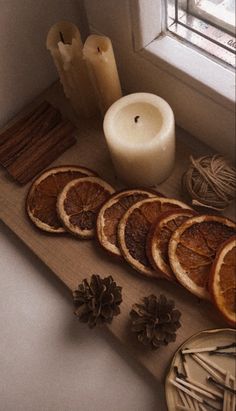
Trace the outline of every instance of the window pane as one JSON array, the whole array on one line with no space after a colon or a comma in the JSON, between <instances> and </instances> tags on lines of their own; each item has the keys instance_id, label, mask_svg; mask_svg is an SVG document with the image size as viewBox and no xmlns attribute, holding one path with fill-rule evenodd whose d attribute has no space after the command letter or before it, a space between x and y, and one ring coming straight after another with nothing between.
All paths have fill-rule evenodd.
<instances>
[{"instance_id":1,"label":"window pane","mask_svg":"<svg viewBox=\"0 0 236 411\"><path fill-rule=\"evenodd\" d=\"M171 33L176 35L207 53L213 57L215 57L234 67L236 62L235 55L236 43L234 34L235 26L235 0L167 0L168 5L167 10L168 20L167 18L168 29Z\"/></svg>"},{"instance_id":2,"label":"window pane","mask_svg":"<svg viewBox=\"0 0 236 411\"><path fill-rule=\"evenodd\" d=\"M204 20L209 21L213 23L219 27L233 33L235 32L235 0L189 0L189 12L194 15L201 17Z\"/></svg>"}]
</instances>

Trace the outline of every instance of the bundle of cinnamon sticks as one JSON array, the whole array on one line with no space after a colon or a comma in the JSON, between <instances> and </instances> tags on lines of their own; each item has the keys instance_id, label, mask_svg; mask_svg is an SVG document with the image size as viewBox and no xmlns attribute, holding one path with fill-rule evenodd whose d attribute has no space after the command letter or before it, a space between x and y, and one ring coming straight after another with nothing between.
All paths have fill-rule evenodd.
<instances>
[{"instance_id":1,"label":"bundle of cinnamon sticks","mask_svg":"<svg viewBox=\"0 0 236 411\"><path fill-rule=\"evenodd\" d=\"M25 184L46 167L68 148L76 142L74 126L69 122L62 119L60 112L53 107L48 102L44 101L34 110L19 120L0 135L0 164L5 167L8 172L15 180L21 184Z\"/></svg>"}]
</instances>

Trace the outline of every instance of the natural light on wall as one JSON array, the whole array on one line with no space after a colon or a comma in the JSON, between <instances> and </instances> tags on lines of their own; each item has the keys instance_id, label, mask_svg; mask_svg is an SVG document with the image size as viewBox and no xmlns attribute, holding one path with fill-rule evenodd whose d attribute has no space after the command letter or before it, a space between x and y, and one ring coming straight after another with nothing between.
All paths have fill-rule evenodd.
<instances>
[{"instance_id":1,"label":"natural light on wall","mask_svg":"<svg viewBox=\"0 0 236 411\"><path fill-rule=\"evenodd\" d=\"M236 43L234 35L235 33L235 0L168 0L168 30L174 34L200 48L205 52L227 64L235 67L235 55Z\"/></svg>"}]
</instances>

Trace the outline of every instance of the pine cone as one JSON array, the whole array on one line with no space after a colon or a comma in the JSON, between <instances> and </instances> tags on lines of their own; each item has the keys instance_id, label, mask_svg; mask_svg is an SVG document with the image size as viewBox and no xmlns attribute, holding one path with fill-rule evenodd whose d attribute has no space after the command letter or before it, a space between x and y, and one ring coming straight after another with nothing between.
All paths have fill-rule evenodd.
<instances>
[{"instance_id":1,"label":"pine cone","mask_svg":"<svg viewBox=\"0 0 236 411\"><path fill-rule=\"evenodd\" d=\"M130 315L132 320L132 325L131 330L137 334L137 337L140 342L154 350L163 345L168 345L168 343L176 340L176 331L181 325L179 321L181 314L178 310L174 309L175 305L174 301L170 300L168 301L164 295L160 295L159 301L155 295L151 295L143 298L143 304L137 304L133 305Z\"/></svg>"},{"instance_id":2,"label":"pine cone","mask_svg":"<svg viewBox=\"0 0 236 411\"><path fill-rule=\"evenodd\" d=\"M119 306L122 302L121 287L118 286L111 276L102 279L99 275L92 275L90 282L90 285L85 278L83 281L73 293L75 309L75 313L81 322L88 323L89 327L92 328L98 323L111 323L114 316L117 316L120 312Z\"/></svg>"}]
</instances>

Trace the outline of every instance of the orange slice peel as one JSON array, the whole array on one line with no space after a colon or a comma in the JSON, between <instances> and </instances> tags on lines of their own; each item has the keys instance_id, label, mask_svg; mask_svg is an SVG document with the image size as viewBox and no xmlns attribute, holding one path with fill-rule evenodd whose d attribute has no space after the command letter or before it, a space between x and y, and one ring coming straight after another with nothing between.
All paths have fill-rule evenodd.
<instances>
[{"instance_id":1,"label":"orange slice peel","mask_svg":"<svg viewBox=\"0 0 236 411\"><path fill-rule=\"evenodd\" d=\"M170 238L175 229L180 226L183 222L197 214L194 210L186 209L176 209L161 214L152 226L150 230L147 238L146 251L148 258L153 268L157 271L162 272L165 278L171 281L176 281L176 278L170 266L168 252L168 247Z\"/></svg>"},{"instance_id":2,"label":"orange slice peel","mask_svg":"<svg viewBox=\"0 0 236 411\"><path fill-rule=\"evenodd\" d=\"M206 215L200 215L187 220L175 230L170 239L168 250L169 259L171 267L178 281L187 289L199 298L206 299L210 299L210 295L208 289L209 275L214 258L218 248L223 242L236 233L236 224L232 221L226 218L220 216Z\"/></svg>"},{"instance_id":3,"label":"orange slice peel","mask_svg":"<svg viewBox=\"0 0 236 411\"><path fill-rule=\"evenodd\" d=\"M66 185L58 197L57 204L57 210L59 218L66 229L73 234L83 239L89 239L95 236L96 221L99 210L103 204L115 191L109 184L100 178L91 176L92 177L86 177L73 180Z\"/></svg>"},{"instance_id":4,"label":"orange slice peel","mask_svg":"<svg viewBox=\"0 0 236 411\"><path fill-rule=\"evenodd\" d=\"M214 303L216 307L220 313L229 324L234 327L236 326L236 236L231 236L228 240L224 242L218 250L214 261L212 265L209 281L209 289Z\"/></svg>"}]
</instances>

